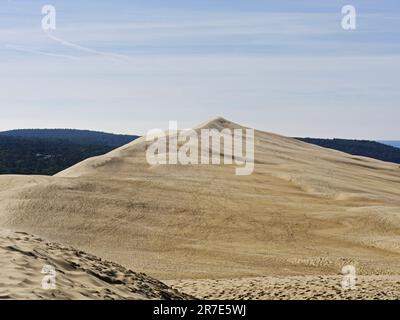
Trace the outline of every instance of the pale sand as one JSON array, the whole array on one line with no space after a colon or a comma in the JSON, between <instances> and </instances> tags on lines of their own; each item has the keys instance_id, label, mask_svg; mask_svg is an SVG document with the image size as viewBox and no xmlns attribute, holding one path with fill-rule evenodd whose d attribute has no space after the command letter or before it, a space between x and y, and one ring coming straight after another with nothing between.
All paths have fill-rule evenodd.
<instances>
[{"instance_id":1,"label":"pale sand","mask_svg":"<svg viewBox=\"0 0 400 320\"><path fill-rule=\"evenodd\" d=\"M115 263L102 260L96 257L74 249L53 243L46 243L41 239L25 233L14 233L0 229L0 299L133 299L137 300L150 299L188 299L189 297L174 290L162 283L143 274L135 273ZM48 290L42 287L42 280L46 275L41 273L44 265L51 265L56 269L55 280L55 289Z\"/></svg>"},{"instance_id":2,"label":"pale sand","mask_svg":"<svg viewBox=\"0 0 400 320\"><path fill-rule=\"evenodd\" d=\"M256 130L256 170L251 176L235 176L235 166L200 165L196 166L168 165L150 166L145 160L146 141L141 138L106 155L87 160L53 177L29 176L0 176L0 226L11 229L27 231L50 240L70 245L160 279L204 279L276 276L336 275L344 264L355 264L359 275L400 275L400 165L362 157L358 157L308 144L289 138ZM219 117L196 128L242 128Z\"/></svg>"},{"instance_id":3,"label":"pale sand","mask_svg":"<svg viewBox=\"0 0 400 320\"><path fill-rule=\"evenodd\" d=\"M233 279L206 280L174 280L166 281L167 284L180 291L186 293L199 299L221 300L225 299L242 300L378 300L396 300L400 299L400 276L358 276L354 288L350 289L343 288L341 284L342 276L301 276L279 277L268 277Z\"/></svg>"}]
</instances>

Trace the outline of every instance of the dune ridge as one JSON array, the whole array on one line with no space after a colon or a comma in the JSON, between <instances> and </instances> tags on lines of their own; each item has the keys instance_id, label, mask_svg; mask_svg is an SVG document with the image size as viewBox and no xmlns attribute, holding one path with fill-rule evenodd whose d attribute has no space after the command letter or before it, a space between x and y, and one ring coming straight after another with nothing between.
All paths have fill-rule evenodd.
<instances>
[{"instance_id":1,"label":"dune ridge","mask_svg":"<svg viewBox=\"0 0 400 320\"><path fill-rule=\"evenodd\" d=\"M191 297L181 293L154 279L143 274L135 273L115 263L107 261L81 251L55 243L49 243L38 237L22 232L12 232L5 230L0 230L0 267L1 271L0 280L0 299L63 299L133 299L137 300L150 299L187 299ZM49 266L55 267L55 289L43 288L42 281L46 274L42 272L44 266Z\"/></svg>"}]
</instances>

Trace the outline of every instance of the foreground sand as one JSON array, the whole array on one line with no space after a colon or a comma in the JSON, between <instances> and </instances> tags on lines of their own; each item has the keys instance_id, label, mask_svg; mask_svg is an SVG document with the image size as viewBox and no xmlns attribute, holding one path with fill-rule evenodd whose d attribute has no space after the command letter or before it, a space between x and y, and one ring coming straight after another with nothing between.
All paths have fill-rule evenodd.
<instances>
[{"instance_id":1,"label":"foreground sand","mask_svg":"<svg viewBox=\"0 0 400 320\"><path fill-rule=\"evenodd\" d=\"M206 299L219 300L223 299L246 300L305 300L309 299L316 300L342 300L346 299L359 300L371 300L375 299L384 300L396 300L400 299L400 276L358 276L355 289L343 289L341 285L342 276L301 276L279 277L265 277L253 278L212 280L208 279L202 280L186 280L166 281L167 284L180 291L188 294L200 299Z\"/></svg>"},{"instance_id":2,"label":"foreground sand","mask_svg":"<svg viewBox=\"0 0 400 320\"><path fill-rule=\"evenodd\" d=\"M102 260L96 257L74 249L53 243L46 243L42 239L23 233L16 233L0 230L0 299L141 299L183 299L188 297L171 289L164 284L143 274L135 273L117 264ZM42 280L45 275L40 272L45 265L53 265L56 270L56 290L43 290L42 285Z\"/></svg>"}]
</instances>

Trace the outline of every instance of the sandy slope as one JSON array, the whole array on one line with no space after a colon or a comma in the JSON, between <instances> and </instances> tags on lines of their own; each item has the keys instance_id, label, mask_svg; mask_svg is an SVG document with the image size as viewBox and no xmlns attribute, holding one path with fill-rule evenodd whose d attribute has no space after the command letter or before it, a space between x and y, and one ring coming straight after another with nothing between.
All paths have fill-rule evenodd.
<instances>
[{"instance_id":1,"label":"sandy slope","mask_svg":"<svg viewBox=\"0 0 400 320\"><path fill-rule=\"evenodd\" d=\"M383 275L400 274L400 169L398 165L346 154L266 132L256 131L256 168L252 176L235 176L234 166L149 166L145 159L146 141L141 138L106 155L87 160L53 177L36 177L6 176L0 177L0 226L30 232L52 240L74 246L161 279L239 278L290 275L337 275L344 264L354 264L361 275ZM219 118L204 124L197 128L234 128L240 126Z\"/></svg>"},{"instance_id":2,"label":"sandy slope","mask_svg":"<svg viewBox=\"0 0 400 320\"><path fill-rule=\"evenodd\" d=\"M117 264L102 260L96 257L74 249L53 243L48 243L37 237L21 232L15 233L0 229L0 299L184 299L189 297L169 288L164 284L143 274L135 273ZM55 290L50 290L42 288L42 281L45 276L42 272L44 265L52 265L56 271Z\"/></svg>"}]
</instances>

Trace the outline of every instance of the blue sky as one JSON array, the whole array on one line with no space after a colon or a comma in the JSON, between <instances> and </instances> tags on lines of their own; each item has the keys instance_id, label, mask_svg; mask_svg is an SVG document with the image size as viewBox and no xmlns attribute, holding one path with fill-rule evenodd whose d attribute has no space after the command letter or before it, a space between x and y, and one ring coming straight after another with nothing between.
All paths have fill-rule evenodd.
<instances>
[{"instance_id":1,"label":"blue sky","mask_svg":"<svg viewBox=\"0 0 400 320\"><path fill-rule=\"evenodd\" d=\"M180 127L190 127L212 117L220 115L237 122L268 131L294 136L388 139L400 139L398 120L400 116L400 4L396 1L375 0L349 1L286 0L278 1L247 0L91 1L44 1L2 0L0 6L0 130L16 128L65 127L92 129L122 133L142 134L154 127L166 128L169 120L178 120ZM52 4L57 10L57 28L46 34L41 28L41 7L46 4ZM347 32L341 28L341 7L349 3L357 8L357 30Z\"/></svg>"}]
</instances>

